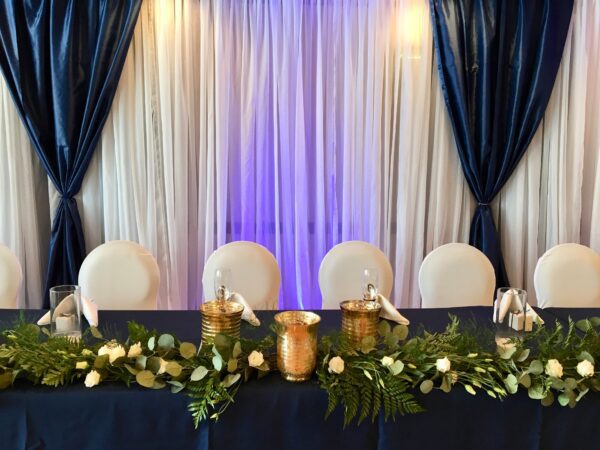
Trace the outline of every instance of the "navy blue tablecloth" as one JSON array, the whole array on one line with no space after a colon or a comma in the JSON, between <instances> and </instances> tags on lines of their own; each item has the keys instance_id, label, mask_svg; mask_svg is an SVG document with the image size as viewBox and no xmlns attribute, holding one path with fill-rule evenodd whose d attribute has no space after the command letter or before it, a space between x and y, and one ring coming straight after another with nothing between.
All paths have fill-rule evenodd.
<instances>
[{"instance_id":1,"label":"navy blue tablecloth","mask_svg":"<svg viewBox=\"0 0 600 450\"><path fill-rule=\"evenodd\" d=\"M196 431L186 408L188 400L184 394L172 394L167 390L151 390L106 383L92 389L77 385L54 389L19 383L12 389L0 391L0 449L233 449L436 449L552 449L599 448L596 424L600 422L600 395L590 394L573 410L556 405L545 409L522 391L501 402L482 394L471 396L459 387L447 394L435 391L428 395L418 394L419 401L427 409L425 413L400 417L386 423L383 418L342 429L342 411L338 409L327 421L323 419L328 397L315 380L297 384L285 382L278 374L272 374L262 380L249 382L240 388L235 402L217 422L203 423ZM126 337L126 320L134 320L159 331L175 333L182 340L198 342L200 338L200 317L198 312L184 311L131 312L104 311L100 313L101 327L106 336ZM411 321L411 331L422 325L431 330L442 330L448 322L448 312L465 320L473 319L480 327L490 327L491 308L476 307L445 310L402 310ZM273 312L257 312L263 323L259 329L243 326L242 335L255 338L264 336L272 319ZM340 316L337 311L319 311L322 318L319 330L324 333L339 327ZM16 316L15 311L0 311L0 325L10 324ZM559 317L551 311L540 311L542 318L549 324ZM38 311L25 311L26 317L34 321L42 314Z\"/></svg>"}]
</instances>

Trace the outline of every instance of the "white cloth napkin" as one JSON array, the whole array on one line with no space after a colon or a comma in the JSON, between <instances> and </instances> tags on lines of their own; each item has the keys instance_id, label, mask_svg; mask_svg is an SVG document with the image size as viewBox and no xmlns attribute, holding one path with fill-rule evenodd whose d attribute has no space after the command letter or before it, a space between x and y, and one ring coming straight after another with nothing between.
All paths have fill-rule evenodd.
<instances>
[{"instance_id":1,"label":"white cloth napkin","mask_svg":"<svg viewBox=\"0 0 600 450\"><path fill-rule=\"evenodd\" d=\"M244 309L242 313L242 320L244 320L250 324L254 326L260 326L261 323L259 319L257 318L249 304L241 294L235 292L231 292L228 298L228 300L238 303L244 306Z\"/></svg>"},{"instance_id":2,"label":"white cloth napkin","mask_svg":"<svg viewBox=\"0 0 600 450\"><path fill-rule=\"evenodd\" d=\"M499 303L498 300L494 301L494 322L503 322L505 317L508 312L521 312L522 308L518 300L517 295L508 290L503 296ZM531 316L533 323L544 324L543 320L531 306L532 305L527 304L526 309L526 315Z\"/></svg>"},{"instance_id":3,"label":"white cloth napkin","mask_svg":"<svg viewBox=\"0 0 600 450\"><path fill-rule=\"evenodd\" d=\"M98 307L92 299L86 299L82 297L81 301L82 311L83 315L91 326L96 327L98 326ZM37 325L42 326L50 324L51 320L51 313L49 310L44 316L38 320ZM68 296L59 303L55 309L55 313L61 314L65 308L67 304L67 300L71 301L70 297L72 296Z\"/></svg>"},{"instance_id":4,"label":"white cloth napkin","mask_svg":"<svg viewBox=\"0 0 600 450\"><path fill-rule=\"evenodd\" d=\"M377 294L376 298L378 302L382 307L380 311L380 317L389 320L393 321L399 324L406 325L410 324L409 320L402 316L399 312L389 300L381 294Z\"/></svg>"}]
</instances>

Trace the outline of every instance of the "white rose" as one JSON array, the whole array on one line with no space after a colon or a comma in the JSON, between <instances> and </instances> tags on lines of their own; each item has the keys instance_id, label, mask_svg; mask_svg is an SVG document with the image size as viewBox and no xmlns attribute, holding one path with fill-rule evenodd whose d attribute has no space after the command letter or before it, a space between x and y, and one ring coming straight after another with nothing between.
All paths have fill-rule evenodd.
<instances>
[{"instance_id":1,"label":"white rose","mask_svg":"<svg viewBox=\"0 0 600 450\"><path fill-rule=\"evenodd\" d=\"M88 368L88 364L87 361L81 361L76 363L76 369L83 370L87 369Z\"/></svg>"},{"instance_id":2,"label":"white rose","mask_svg":"<svg viewBox=\"0 0 600 450\"><path fill-rule=\"evenodd\" d=\"M388 356L384 356L381 361L381 363L384 367L388 367L392 365L394 363L394 359Z\"/></svg>"},{"instance_id":3,"label":"white rose","mask_svg":"<svg viewBox=\"0 0 600 450\"><path fill-rule=\"evenodd\" d=\"M558 360L554 359L549 359L545 367L545 373L551 377L560 378L563 376L563 367Z\"/></svg>"},{"instance_id":4,"label":"white rose","mask_svg":"<svg viewBox=\"0 0 600 450\"><path fill-rule=\"evenodd\" d=\"M594 366L591 362L587 360L582 360L584 361L579 362L577 366L577 373L581 376L585 378L586 377L590 377L594 375Z\"/></svg>"},{"instance_id":5,"label":"white rose","mask_svg":"<svg viewBox=\"0 0 600 450\"><path fill-rule=\"evenodd\" d=\"M109 361L111 364L120 357L124 357L126 354L124 347L118 344L114 343L108 343L100 348L98 351L98 356L109 355Z\"/></svg>"},{"instance_id":6,"label":"white rose","mask_svg":"<svg viewBox=\"0 0 600 450\"><path fill-rule=\"evenodd\" d=\"M444 373L448 372L451 368L451 364L450 360L446 357L439 359L436 360L436 368L439 372Z\"/></svg>"},{"instance_id":7,"label":"white rose","mask_svg":"<svg viewBox=\"0 0 600 450\"><path fill-rule=\"evenodd\" d=\"M264 357L262 353L258 351L252 351L248 357L248 362L251 367L259 368L264 362Z\"/></svg>"},{"instance_id":8,"label":"white rose","mask_svg":"<svg viewBox=\"0 0 600 450\"><path fill-rule=\"evenodd\" d=\"M345 367L345 365L344 361L341 357L337 356L332 358L329 362L328 367L329 373L333 373L340 374L344 371Z\"/></svg>"},{"instance_id":9,"label":"white rose","mask_svg":"<svg viewBox=\"0 0 600 450\"><path fill-rule=\"evenodd\" d=\"M86 387L90 388L99 384L100 380L100 373L95 370L91 370L87 375L84 382Z\"/></svg>"},{"instance_id":10,"label":"white rose","mask_svg":"<svg viewBox=\"0 0 600 450\"><path fill-rule=\"evenodd\" d=\"M128 352L127 355L128 358L134 358L142 354L142 348L140 342L138 342L130 347Z\"/></svg>"}]
</instances>

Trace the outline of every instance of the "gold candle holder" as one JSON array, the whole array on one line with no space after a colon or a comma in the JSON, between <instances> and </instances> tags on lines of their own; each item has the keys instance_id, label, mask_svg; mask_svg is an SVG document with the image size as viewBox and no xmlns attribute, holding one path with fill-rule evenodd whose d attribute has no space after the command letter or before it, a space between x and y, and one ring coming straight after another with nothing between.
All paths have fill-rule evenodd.
<instances>
[{"instance_id":1,"label":"gold candle holder","mask_svg":"<svg viewBox=\"0 0 600 450\"><path fill-rule=\"evenodd\" d=\"M359 346L363 338L369 336L377 337L380 310L381 306L377 301L354 300L348 300L340 303L342 314L342 331L354 346Z\"/></svg>"},{"instance_id":2,"label":"gold candle holder","mask_svg":"<svg viewBox=\"0 0 600 450\"><path fill-rule=\"evenodd\" d=\"M225 334L230 336L239 338L240 332L241 318L244 306L235 302L224 300L212 300L201 305L200 310L202 318L202 344L209 344L214 341L214 337L218 334Z\"/></svg>"},{"instance_id":3,"label":"gold candle holder","mask_svg":"<svg viewBox=\"0 0 600 450\"><path fill-rule=\"evenodd\" d=\"M277 335L277 366L283 377L288 381L297 382L308 380L315 369L317 357L317 328L321 318L316 313L301 311L287 311L275 315Z\"/></svg>"}]
</instances>

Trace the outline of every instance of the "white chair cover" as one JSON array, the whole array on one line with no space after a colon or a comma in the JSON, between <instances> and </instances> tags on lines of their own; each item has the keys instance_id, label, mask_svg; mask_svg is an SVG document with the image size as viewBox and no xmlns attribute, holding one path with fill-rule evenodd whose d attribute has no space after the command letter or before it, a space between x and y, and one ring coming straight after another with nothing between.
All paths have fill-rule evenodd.
<instances>
[{"instance_id":1,"label":"white chair cover","mask_svg":"<svg viewBox=\"0 0 600 450\"><path fill-rule=\"evenodd\" d=\"M378 269L378 293L389 299L393 285L393 271L390 263L384 253L374 245L361 241L347 241L334 246L325 256L321 263L319 271L319 284L323 300L322 309L339 309L339 304L343 301L353 299L363 299L363 273L365 269Z\"/></svg>"},{"instance_id":2,"label":"white chair cover","mask_svg":"<svg viewBox=\"0 0 600 450\"><path fill-rule=\"evenodd\" d=\"M140 245L134 242L117 240L108 242L97 247L86 257L80 269L79 276L79 283L83 297L95 301L99 309L120 310L152 310L157 308L157 295L160 282L160 275L158 265L153 255Z\"/></svg>"},{"instance_id":3,"label":"white chair cover","mask_svg":"<svg viewBox=\"0 0 600 450\"><path fill-rule=\"evenodd\" d=\"M205 264L202 279L205 302L216 298L214 283L215 279L215 273L217 269L226 269L230 271L231 281L227 288L231 291L241 294L253 310L277 310L281 280L280 269L274 256L264 247L256 243L247 241L236 241L221 246L211 254Z\"/></svg>"},{"instance_id":4,"label":"white chair cover","mask_svg":"<svg viewBox=\"0 0 600 450\"><path fill-rule=\"evenodd\" d=\"M496 280L493 266L487 257L480 251L474 247L463 243L450 243L436 248L425 257L419 272L419 286L421 294L423 308L440 308L470 306L492 306Z\"/></svg>"},{"instance_id":5,"label":"white chair cover","mask_svg":"<svg viewBox=\"0 0 600 450\"><path fill-rule=\"evenodd\" d=\"M20 264L15 254L7 247L1 244L0 245L0 308L13 309L17 307L17 299L21 286L23 276Z\"/></svg>"},{"instance_id":6,"label":"white chair cover","mask_svg":"<svg viewBox=\"0 0 600 450\"><path fill-rule=\"evenodd\" d=\"M600 255L588 247L573 243L568 243L555 246L547 251L538 261L534 274L534 283L538 304L541 308L552 307L600 307Z\"/></svg>"}]
</instances>

